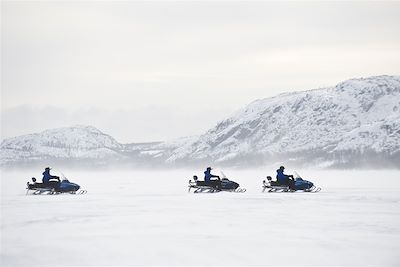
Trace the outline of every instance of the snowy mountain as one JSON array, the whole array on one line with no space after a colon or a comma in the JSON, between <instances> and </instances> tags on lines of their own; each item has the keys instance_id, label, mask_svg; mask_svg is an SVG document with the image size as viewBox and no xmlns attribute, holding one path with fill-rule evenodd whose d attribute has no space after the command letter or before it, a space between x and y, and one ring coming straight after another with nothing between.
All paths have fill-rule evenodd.
<instances>
[{"instance_id":1,"label":"snowy mountain","mask_svg":"<svg viewBox=\"0 0 400 267\"><path fill-rule=\"evenodd\" d=\"M48 130L38 133L26 135L5 139L0 146L0 165L11 165L32 164L36 163L41 164L62 164L82 166L117 164L132 166L149 166L160 165L164 166L165 160L165 155L169 155L177 148L183 144L193 139L193 137L182 138L166 142L120 144L112 137L104 133L92 126L75 126Z\"/></svg>"},{"instance_id":2,"label":"snowy mountain","mask_svg":"<svg viewBox=\"0 0 400 267\"><path fill-rule=\"evenodd\" d=\"M6 139L0 144L1 151L0 158L2 164L17 162L17 163L24 162L45 161L49 162L67 160L75 160L88 159L104 161L111 158L119 153L123 146L110 136L103 133L94 127L88 126L76 126L70 127L47 130L40 133L32 134Z\"/></svg>"},{"instance_id":3,"label":"snowy mountain","mask_svg":"<svg viewBox=\"0 0 400 267\"><path fill-rule=\"evenodd\" d=\"M256 165L280 162L291 162L298 165L345 166L361 166L373 164L381 164L393 166L400 166L400 76L378 76L361 79L352 79L341 83L334 87L300 92L282 94L275 97L255 101L214 127L194 141L178 148L168 157L167 161L172 162L186 161L193 162L218 162L219 164L240 165L252 164Z\"/></svg>"},{"instance_id":4,"label":"snowy mountain","mask_svg":"<svg viewBox=\"0 0 400 267\"><path fill-rule=\"evenodd\" d=\"M28 162L57 162L62 161L105 165L115 163L138 167L143 166L159 167L166 166L209 165L250 166L274 165L282 163L301 166L340 167L400 167L400 76L378 76L366 78L353 79L340 83L334 87L282 94L274 97L255 101L221 122L202 135L163 142L120 144L113 138L90 126L79 126L49 130L39 133L5 139L1 144L0 165L17 164Z\"/></svg>"}]
</instances>

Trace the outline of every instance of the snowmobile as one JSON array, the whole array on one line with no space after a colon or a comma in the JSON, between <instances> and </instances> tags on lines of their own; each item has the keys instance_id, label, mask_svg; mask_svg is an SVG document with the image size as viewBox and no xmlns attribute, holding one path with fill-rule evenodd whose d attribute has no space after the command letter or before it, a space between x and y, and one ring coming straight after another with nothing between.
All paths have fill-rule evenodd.
<instances>
[{"instance_id":1,"label":"snowmobile","mask_svg":"<svg viewBox=\"0 0 400 267\"><path fill-rule=\"evenodd\" d=\"M312 182L302 179L295 171L296 178L295 179L294 188L291 188L287 185L283 185L279 183L276 181L272 181L272 180L271 176L267 176L267 181L263 181L263 191L264 193L267 189L267 192L294 192L298 191L309 192L315 193L321 191L321 187L316 187Z\"/></svg>"},{"instance_id":2,"label":"snowmobile","mask_svg":"<svg viewBox=\"0 0 400 267\"><path fill-rule=\"evenodd\" d=\"M193 176L193 181L189 179L189 183L188 190L190 192L192 188L194 193L214 193L223 191L230 192L243 193L247 190L244 188L240 188L238 183L235 182L230 180L221 172L223 177L221 180L213 180L209 182L201 181L199 181L197 175Z\"/></svg>"},{"instance_id":3,"label":"snowmobile","mask_svg":"<svg viewBox=\"0 0 400 267\"><path fill-rule=\"evenodd\" d=\"M27 195L30 191L34 191L31 193L35 195L45 194L49 194L49 195L66 193L75 194L85 194L88 192L85 190L80 190L80 186L78 184L70 182L67 178L63 177L63 180L60 182L52 182L51 180L49 184L38 183L35 177L32 177L32 183L28 182L27 183Z\"/></svg>"}]
</instances>

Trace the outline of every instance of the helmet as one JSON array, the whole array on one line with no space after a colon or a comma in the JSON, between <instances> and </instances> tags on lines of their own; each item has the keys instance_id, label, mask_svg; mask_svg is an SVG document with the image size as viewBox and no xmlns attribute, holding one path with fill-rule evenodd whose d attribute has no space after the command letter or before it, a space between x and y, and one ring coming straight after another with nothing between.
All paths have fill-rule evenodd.
<instances>
[{"instance_id":1,"label":"helmet","mask_svg":"<svg viewBox=\"0 0 400 267\"><path fill-rule=\"evenodd\" d=\"M282 169L282 170L286 168L284 166L280 166L279 170L280 169Z\"/></svg>"},{"instance_id":2,"label":"helmet","mask_svg":"<svg viewBox=\"0 0 400 267\"><path fill-rule=\"evenodd\" d=\"M45 170L50 170L51 168L50 167L46 167Z\"/></svg>"},{"instance_id":3,"label":"helmet","mask_svg":"<svg viewBox=\"0 0 400 267\"><path fill-rule=\"evenodd\" d=\"M207 170L212 170L212 168L211 167L207 167Z\"/></svg>"}]
</instances>

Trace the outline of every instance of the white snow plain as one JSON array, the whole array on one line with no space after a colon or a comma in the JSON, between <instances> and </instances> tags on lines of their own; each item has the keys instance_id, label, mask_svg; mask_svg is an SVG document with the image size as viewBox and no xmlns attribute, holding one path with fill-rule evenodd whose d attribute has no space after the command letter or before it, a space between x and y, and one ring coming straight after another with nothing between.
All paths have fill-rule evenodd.
<instances>
[{"instance_id":1,"label":"white snow plain","mask_svg":"<svg viewBox=\"0 0 400 267\"><path fill-rule=\"evenodd\" d=\"M252 171L225 170L225 174L248 189L246 193L235 193L195 194L187 192L187 182L194 173L186 170L166 171L64 171L67 177L89 191L86 195L25 195L26 182L33 176L40 177L41 170L1 171L1 266L400 266L400 171L317 171L299 170L303 177L323 188L320 193L261 193L261 184L266 175L274 175L260 169Z\"/></svg>"}]
</instances>

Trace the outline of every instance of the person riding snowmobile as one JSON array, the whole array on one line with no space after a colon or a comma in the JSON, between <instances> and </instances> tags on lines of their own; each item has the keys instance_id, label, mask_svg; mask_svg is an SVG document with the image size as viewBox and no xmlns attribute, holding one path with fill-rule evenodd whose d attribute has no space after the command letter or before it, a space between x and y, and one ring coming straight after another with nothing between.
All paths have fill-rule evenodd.
<instances>
[{"instance_id":1,"label":"person riding snowmobile","mask_svg":"<svg viewBox=\"0 0 400 267\"><path fill-rule=\"evenodd\" d=\"M283 167L285 166L280 166L280 167L277 171L277 177L276 175L277 181L278 183L282 185L288 185L290 189L294 189L295 182L294 177L293 175L287 175L283 173L285 168Z\"/></svg>"},{"instance_id":2,"label":"person riding snowmobile","mask_svg":"<svg viewBox=\"0 0 400 267\"><path fill-rule=\"evenodd\" d=\"M41 174L43 174L43 178L42 179L43 185L55 188L58 188L60 185L60 179L58 176L54 176L50 174L50 169L52 168L46 167L44 172Z\"/></svg>"},{"instance_id":3,"label":"person riding snowmobile","mask_svg":"<svg viewBox=\"0 0 400 267\"><path fill-rule=\"evenodd\" d=\"M206 171L204 172L205 176L204 179L206 184L210 184L208 185L218 188L220 188L221 184L221 180L219 176L211 174L212 167L207 167ZM213 180L210 178L217 178L217 180L213 179Z\"/></svg>"}]
</instances>

